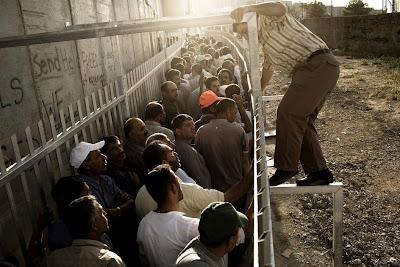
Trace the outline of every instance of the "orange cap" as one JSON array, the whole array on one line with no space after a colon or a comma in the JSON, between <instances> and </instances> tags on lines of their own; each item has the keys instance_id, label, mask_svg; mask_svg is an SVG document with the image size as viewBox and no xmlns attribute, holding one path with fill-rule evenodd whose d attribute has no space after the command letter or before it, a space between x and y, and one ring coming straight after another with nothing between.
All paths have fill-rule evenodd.
<instances>
[{"instance_id":1,"label":"orange cap","mask_svg":"<svg viewBox=\"0 0 400 267\"><path fill-rule=\"evenodd\" d=\"M221 98L216 95L213 91L209 90L203 92L200 97L199 102L201 109L206 108L210 106L221 99Z\"/></svg>"}]
</instances>

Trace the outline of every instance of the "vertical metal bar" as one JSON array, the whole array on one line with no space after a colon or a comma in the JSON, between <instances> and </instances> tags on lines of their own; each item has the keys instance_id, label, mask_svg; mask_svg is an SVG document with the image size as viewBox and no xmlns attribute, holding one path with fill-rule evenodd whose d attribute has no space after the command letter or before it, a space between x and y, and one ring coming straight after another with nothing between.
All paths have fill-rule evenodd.
<instances>
[{"instance_id":1,"label":"vertical metal bar","mask_svg":"<svg viewBox=\"0 0 400 267\"><path fill-rule=\"evenodd\" d=\"M32 225L36 225L35 223L35 219L33 213L33 209L31 195L30 189L27 182L25 172L22 172L21 175L21 185L22 183L25 198L28 208L28 212ZM21 163L21 156L17 140L17 138L16 134L11 135L11 140L13 148L17 166Z\"/></svg>"},{"instance_id":2,"label":"vertical metal bar","mask_svg":"<svg viewBox=\"0 0 400 267\"><path fill-rule=\"evenodd\" d=\"M110 135L109 134L109 133L107 125L106 114L103 112L101 112L102 109L104 104L103 100L102 91L101 89L98 90L99 100L99 105L100 111L102 114L103 131L103 133L102 137Z\"/></svg>"},{"instance_id":3,"label":"vertical metal bar","mask_svg":"<svg viewBox=\"0 0 400 267\"><path fill-rule=\"evenodd\" d=\"M61 178L62 177L66 176L65 175L61 153L59 147L57 147L56 150L56 155L59 168ZM53 114L50 114L49 119L50 117L50 123L52 134L53 140L51 141L55 142L57 139L57 134L56 130L54 117ZM58 176L57 178L59 178Z\"/></svg>"},{"instance_id":4,"label":"vertical metal bar","mask_svg":"<svg viewBox=\"0 0 400 267\"><path fill-rule=\"evenodd\" d=\"M76 126L75 119L75 115L74 113L72 104L71 103L68 107L71 123L71 129L74 129ZM76 146L79 142L79 139L77 134L74 135L74 140Z\"/></svg>"},{"instance_id":5,"label":"vertical metal bar","mask_svg":"<svg viewBox=\"0 0 400 267\"><path fill-rule=\"evenodd\" d=\"M41 198L42 206L46 206L46 197L43 186L41 173L39 167L37 163L36 163L32 166L34 167L35 179L38 185L39 189L40 196ZM25 132L29 149L31 155L35 154L34 153L34 146L33 144L31 130L29 126L25 129Z\"/></svg>"},{"instance_id":6,"label":"vertical metal bar","mask_svg":"<svg viewBox=\"0 0 400 267\"><path fill-rule=\"evenodd\" d=\"M64 110L62 108L59 112L61 122L62 126L63 133L66 133L67 132L67 128L64 114ZM71 150L71 148L69 140L65 140L67 141L65 142L67 155L69 155Z\"/></svg>"},{"instance_id":7,"label":"vertical metal bar","mask_svg":"<svg viewBox=\"0 0 400 267\"><path fill-rule=\"evenodd\" d=\"M104 134L101 130L101 128L100 123L98 118L95 119L97 130L97 137L94 141L93 139L92 142L97 142L100 137L100 136L104 136ZM91 96L92 96L92 100L94 113L96 113L98 110L97 102L96 97L96 95L94 91Z\"/></svg>"},{"instance_id":8,"label":"vertical metal bar","mask_svg":"<svg viewBox=\"0 0 400 267\"><path fill-rule=\"evenodd\" d=\"M4 174L8 171L6 171L6 167L3 154L2 149L0 149L0 172L1 176L6 175Z\"/></svg>"},{"instance_id":9,"label":"vertical metal bar","mask_svg":"<svg viewBox=\"0 0 400 267\"><path fill-rule=\"evenodd\" d=\"M334 266L339 267L343 266L343 239L342 241L343 229L343 188L341 188L333 194L333 242L334 262Z\"/></svg>"},{"instance_id":10,"label":"vertical metal bar","mask_svg":"<svg viewBox=\"0 0 400 267\"><path fill-rule=\"evenodd\" d=\"M114 125L113 120L113 114L115 119L116 118L115 113L115 107L112 108L112 109L107 112L108 119L110 130L110 134L115 135L115 129L116 125ZM109 87L112 87L113 85L113 83L111 83L104 88L105 92L105 99L106 105L109 105L110 101L109 92Z\"/></svg>"},{"instance_id":11,"label":"vertical metal bar","mask_svg":"<svg viewBox=\"0 0 400 267\"><path fill-rule=\"evenodd\" d=\"M93 123L90 123L89 125L91 137L91 141L94 142L96 141L94 140L97 140L95 132L93 125ZM86 95L85 99L86 109L87 117L88 119L91 115L89 99L88 95L87 97ZM95 107L94 110L95 112Z\"/></svg>"},{"instance_id":12,"label":"vertical metal bar","mask_svg":"<svg viewBox=\"0 0 400 267\"><path fill-rule=\"evenodd\" d=\"M43 146L44 148L47 144L46 136L42 120L41 119L38 123L39 134L40 136L42 148ZM49 173L49 177L54 177L55 170L53 165L52 165L50 156L48 153L45 157L45 158L47 169Z\"/></svg>"},{"instance_id":13,"label":"vertical metal bar","mask_svg":"<svg viewBox=\"0 0 400 267\"><path fill-rule=\"evenodd\" d=\"M123 93L125 96L125 118L127 118L130 116L129 97L127 93L128 89L129 89L128 84L128 77L129 76L125 75L123 77ZM123 121L124 119L124 118L122 119Z\"/></svg>"},{"instance_id":14,"label":"vertical metal bar","mask_svg":"<svg viewBox=\"0 0 400 267\"><path fill-rule=\"evenodd\" d=\"M265 155L265 139L260 137L260 170L256 170L261 176L262 182L266 185L262 193L262 202L264 210L263 212L264 216L264 227L268 228L264 230L269 234L265 238L263 254L265 255L264 262L260 262L260 266L268 265L275 266L272 231L271 211L270 207L269 184L267 176L267 167ZM262 104L262 97L259 67L259 49L257 25L257 17L255 13L250 13L248 19L248 41L250 65L251 81L253 96L260 107L263 109ZM258 135L264 135L264 124L262 119L260 119L259 124Z\"/></svg>"},{"instance_id":15,"label":"vertical metal bar","mask_svg":"<svg viewBox=\"0 0 400 267\"><path fill-rule=\"evenodd\" d=\"M23 254L27 259L28 254L26 248L27 248L22 227L23 227L20 219L18 215L14 197L12 189L10 183L6 183L5 188L6 186L6 191L11 211L11 213L16 229L18 240Z\"/></svg>"},{"instance_id":16,"label":"vertical metal bar","mask_svg":"<svg viewBox=\"0 0 400 267\"><path fill-rule=\"evenodd\" d=\"M82 110L81 101L79 100L78 99L77 104L79 118L79 122L82 122L83 120L83 114ZM83 138L86 142L88 140L86 130L85 128L82 128L82 132Z\"/></svg>"}]
</instances>

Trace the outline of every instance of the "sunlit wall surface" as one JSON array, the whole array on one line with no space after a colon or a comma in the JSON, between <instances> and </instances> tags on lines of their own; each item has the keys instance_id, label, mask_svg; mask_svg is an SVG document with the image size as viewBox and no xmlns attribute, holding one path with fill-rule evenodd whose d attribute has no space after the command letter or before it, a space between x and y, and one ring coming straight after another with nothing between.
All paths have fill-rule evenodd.
<instances>
[{"instance_id":1,"label":"sunlit wall surface","mask_svg":"<svg viewBox=\"0 0 400 267\"><path fill-rule=\"evenodd\" d=\"M265 1L247 0L204 0L200 1L196 0L190 0L189 9L189 13L193 15L202 15L229 12L236 7L247 4L259 2L263 2Z\"/></svg>"}]
</instances>

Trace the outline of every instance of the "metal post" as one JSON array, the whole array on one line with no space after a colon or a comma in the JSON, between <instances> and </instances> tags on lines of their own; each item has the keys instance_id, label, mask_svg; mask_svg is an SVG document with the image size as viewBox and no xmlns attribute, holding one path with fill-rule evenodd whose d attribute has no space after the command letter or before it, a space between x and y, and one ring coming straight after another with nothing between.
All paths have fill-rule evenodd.
<instances>
[{"instance_id":1,"label":"metal post","mask_svg":"<svg viewBox=\"0 0 400 267\"><path fill-rule=\"evenodd\" d=\"M270 196L268 179L267 174L267 170L265 146L265 139L261 137L259 141L260 151L260 169L256 171L260 174L260 178L265 186L261 196L262 202L262 207L258 207L259 211L262 209L263 225L261 226L267 234L262 245L263 252L259 251L263 256L263 262L260 262L260 266L275 266L273 241L270 202ZM261 117L259 120L258 135L263 137L264 133L264 122L262 116L263 105L262 96L261 80L259 66L259 45L258 36L257 17L255 13L248 13L244 20L247 21L248 31L248 41L250 70L251 86L252 84L253 95L255 102L258 103L260 109L259 114ZM257 133L254 133L257 139ZM258 160L256 157L254 160Z\"/></svg>"},{"instance_id":2,"label":"metal post","mask_svg":"<svg viewBox=\"0 0 400 267\"><path fill-rule=\"evenodd\" d=\"M342 237L343 233L343 188L338 189L333 195L333 216L334 214L333 221L333 242L334 262L334 267L341 267L343 264L343 241Z\"/></svg>"}]
</instances>

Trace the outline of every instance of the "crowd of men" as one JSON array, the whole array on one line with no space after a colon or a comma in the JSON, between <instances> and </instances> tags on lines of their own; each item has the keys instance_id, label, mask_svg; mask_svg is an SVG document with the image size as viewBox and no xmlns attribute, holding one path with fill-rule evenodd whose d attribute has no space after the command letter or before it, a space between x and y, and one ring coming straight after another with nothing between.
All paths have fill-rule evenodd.
<instances>
[{"instance_id":1,"label":"crowd of men","mask_svg":"<svg viewBox=\"0 0 400 267\"><path fill-rule=\"evenodd\" d=\"M107 136L95 143L81 142L71 150L70 163L77 175L59 179L52 190L58 215L55 220L49 212L40 216L28 250L33 260L47 266L212 266L240 266L243 254L251 243L252 207L251 203L252 130L250 96L247 81L247 73L241 71L229 48L211 37L197 35L188 36L180 56L172 59L160 89L161 99L147 104L144 118L132 117L127 119L123 127L124 136ZM314 122L328 95L335 86L339 75L339 64L325 43L287 13L287 7L278 1L239 7L231 13L238 25L236 31L247 39L247 25L240 22L246 12L257 12L260 41L265 51L261 83L264 89L275 69L292 72L292 82L277 111L277 134L275 154L276 171L268 183L273 186L286 182L297 174L299 160L308 177L296 181L297 185L321 185L333 182L333 176L328 168L317 138ZM43 239L44 231L48 236Z\"/></svg>"},{"instance_id":2,"label":"crowd of men","mask_svg":"<svg viewBox=\"0 0 400 267\"><path fill-rule=\"evenodd\" d=\"M59 179L51 193L57 205L58 218L40 225L39 232L47 228L47 247L50 251L44 259L47 266L226 266L239 266L242 254L250 242L252 213L250 188L252 183L250 146L252 126L248 91L238 65L228 47L212 38L196 35L188 37L180 56L172 59L160 89L161 99L147 104L144 118L132 117L127 119L123 128L124 136L107 136L95 143L81 142L71 150L70 163L78 175ZM34 237L29 250L38 254L37 241Z\"/></svg>"}]
</instances>

